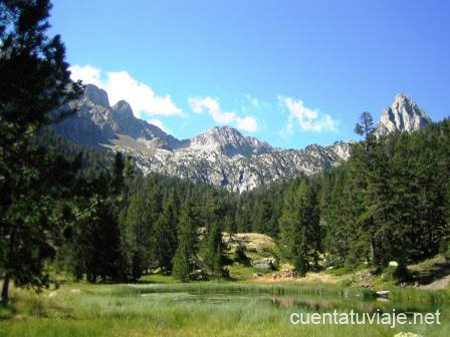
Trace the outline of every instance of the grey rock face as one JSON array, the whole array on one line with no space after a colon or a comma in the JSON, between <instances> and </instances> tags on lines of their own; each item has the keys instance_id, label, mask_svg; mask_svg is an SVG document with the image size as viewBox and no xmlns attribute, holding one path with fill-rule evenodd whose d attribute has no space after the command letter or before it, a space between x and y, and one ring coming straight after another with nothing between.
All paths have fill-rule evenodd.
<instances>
[{"instance_id":1,"label":"grey rock face","mask_svg":"<svg viewBox=\"0 0 450 337\"><path fill-rule=\"evenodd\" d=\"M110 107L109 106L109 101L108 96L105 90L101 89L94 85L90 84L88 84L87 86L86 84L85 92L84 96L90 100L92 102L97 105L100 105L106 108Z\"/></svg>"},{"instance_id":2,"label":"grey rock face","mask_svg":"<svg viewBox=\"0 0 450 337\"><path fill-rule=\"evenodd\" d=\"M242 192L250 190L281 178L296 177L303 175L311 175L337 165L343 160L347 159L349 155L349 143L340 142L328 147L315 146L302 150L275 150L269 153L229 157L217 151L210 151L191 149L173 150L175 151L157 150L151 157L142 152L136 152L133 148L121 147L120 149L132 156L141 170L145 173L154 172L189 179L193 181L209 183L235 191Z\"/></svg>"},{"instance_id":3,"label":"grey rock face","mask_svg":"<svg viewBox=\"0 0 450 337\"><path fill-rule=\"evenodd\" d=\"M251 263L252 265L255 269L266 270L270 270L274 269L274 262L272 259L268 258L260 258L262 259L252 261Z\"/></svg>"},{"instance_id":4,"label":"grey rock face","mask_svg":"<svg viewBox=\"0 0 450 337\"><path fill-rule=\"evenodd\" d=\"M246 156L256 154L270 153L274 150L268 143L260 141L258 139L251 137L244 137L240 132L233 128L226 126L222 127L216 127L204 133L194 137L188 141L187 146L190 150L196 150L209 152L214 151L222 154L228 157L241 156Z\"/></svg>"},{"instance_id":5,"label":"grey rock face","mask_svg":"<svg viewBox=\"0 0 450 337\"><path fill-rule=\"evenodd\" d=\"M378 136L384 136L392 132L401 131L411 132L420 129L424 127L432 122L429 116L421 109L418 106L411 98L401 92L395 97L394 101L390 107L388 107L382 115L380 122L377 127L376 134Z\"/></svg>"},{"instance_id":6,"label":"grey rock face","mask_svg":"<svg viewBox=\"0 0 450 337\"><path fill-rule=\"evenodd\" d=\"M175 138L167 134L156 126L148 123L135 117L130 105L125 101L120 101L112 107L109 104L108 94L103 90L93 85L87 85L83 96L77 101L71 103L70 107L78 112L77 113L56 126L55 129L62 134L82 144L95 145L107 145L112 146L120 143L120 135L125 135L131 138L144 147L148 145L158 148L171 148L181 146L181 142Z\"/></svg>"}]
</instances>

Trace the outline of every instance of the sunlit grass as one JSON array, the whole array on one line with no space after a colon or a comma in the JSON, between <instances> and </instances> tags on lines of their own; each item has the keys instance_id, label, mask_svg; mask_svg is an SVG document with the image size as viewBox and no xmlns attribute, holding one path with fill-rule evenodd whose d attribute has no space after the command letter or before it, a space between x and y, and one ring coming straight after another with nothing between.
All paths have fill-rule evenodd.
<instances>
[{"instance_id":1,"label":"sunlit grass","mask_svg":"<svg viewBox=\"0 0 450 337\"><path fill-rule=\"evenodd\" d=\"M57 291L46 291L38 295L31 291L13 289L13 302L16 312L9 312L8 318L0 323L0 336L62 337L71 336L229 336L391 336L400 331L412 331L427 336L447 336L449 317L447 312L443 313L444 326L406 326L394 329L387 326L368 325L362 326L313 325L295 326L288 322L291 312L314 312L324 310L312 303L310 307L298 306L289 302L273 305L271 298L279 296L294 296L298 298L308 298L313 303L313 299L322 296L342 305L340 310L348 311L354 307L351 301L360 301L364 296L365 290L354 290L343 293L339 287L333 287L298 285L260 285L205 282L205 283L133 285L111 285L65 284ZM212 294L204 300L192 300L196 295Z\"/></svg>"}]
</instances>

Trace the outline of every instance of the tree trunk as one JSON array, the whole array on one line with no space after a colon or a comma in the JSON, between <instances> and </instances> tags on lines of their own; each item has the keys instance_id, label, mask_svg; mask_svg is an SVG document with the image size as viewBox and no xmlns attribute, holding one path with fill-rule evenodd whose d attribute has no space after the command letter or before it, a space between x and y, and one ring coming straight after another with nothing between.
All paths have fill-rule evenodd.
<instances>
[{"instance_id":1,"label":"tree trunk","mask_svg":"<svg viewBox=\"0 0 450 337\"><path fill-rule=\"evenodd\" d=\"M410 278L410 274L407 268L407 265L405 260L404 259L400 259L397 261L398 265L395 271L394 270L394 275L397 279L399 281L408 281Z\"/></svg>"},{"instance_id":2,"label":"tree trunk","mask_svg":"<svg viewBox=\"0 0 450 337\"><path fill-rule=\"evenodd\" d=\"M4 278L1 295L1 305L5 306L8 305L9 301L9 289L10 277L8 273L5 273Z\"/></svg>"},{"instance_id":3,"label":"tree trunk","mask_svg":"<svg viewBox=\"0 0 450 337\"><path fill-rule=\"evenodd\" d=\"M374 236L370 236L370 259L372 264L375 264L375 245L373 237Z\"/></svg>"},{"instance_id":4,"label":"tree trunk","mask_svg":"<svg viewBox=\"0 0 450 337\"><path fill-rule=\"evenodd\" d=\"M4 277L1 295L1 299L0 304L4 306L8 305L9 301L9 292L10 274L9 272L5 272ZM8 260L6 267L8 268L11 262L9 261L14 261L15 255L15 245L16 235L17 229L13 228L12 227L9 242L9 251L7 255L7 262Z\"/></svg>"}]
</instances>

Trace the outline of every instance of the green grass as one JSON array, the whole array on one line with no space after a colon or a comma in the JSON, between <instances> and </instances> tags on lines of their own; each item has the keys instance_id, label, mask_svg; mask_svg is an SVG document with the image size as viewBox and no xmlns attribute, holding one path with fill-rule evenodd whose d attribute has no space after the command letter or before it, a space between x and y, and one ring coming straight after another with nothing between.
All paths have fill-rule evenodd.
<instances>
[{"instance_id":1,"label":"green grass","mask_svg":"<svg viewBox=\"0 0 450 337\"><path fill-rule=\"evenodd\" d=\"M342 267L334 269L330 269L326 271L326 273L331 275L340 276L352 274L356 273L355 272L364 270L367 268L364 266L360 266L356 268L349 267L343 266L345 267Z\"/></svg>"},{"instance_id":2,"label":"green grass","mask_svg":"<svg viewBox=\"0 0 450 337\"><path fill-rule=\"evenodd\" d=\"M147 282L154 283L171 284L175 283L179 283L179 281L169 275L155 274L151 274L149 275L145 275L141 277L140 281L144 282L143 283Z\"/></svg>"},{"instance_id":3,"label":"green grass","mask_svg":"<svg viewBox=\"0 0 450 337\"><path fill-rule=\"evenodd\" d=\"M248 280L253 278L253 273L256 273L255 272L252 267L250 267L238 262L235 262L231 265L227 266L227 268L230 272L230 277L234 279L243 281L244 280Z\"/></svg>"},{"instance_id":4,"label":"green grass","mask_svg":"<svg viewBox=\"0 0 450 337\"><path fill-rule=\"evenodd\" d=\"M450 328L450 316L448 311L443 311L443 326L408 326L392 329L387 326L369 325L362 326L342 325L312 325L294 326L288 322L291 312L309 312L326 311L322 305L328 304L337 307L344 312L354 308L377 308L381 303L368 300L371 292L363 290L315 285L260 285L232 283L203 282L205 283L129 285L92 285L81 283L64 284L60 290L38 294L25 290L12 290L13 306L0 312L3 319L0 323L0 336L31 337L125 336L129 337L152 336L336 336L392 336L399 331L411 331L426 336L447 336ZM292 304L288 301L284 304L275 305L271 302L279 298L284 299L297 298L306 300L307 306ZM201 300L192 300L199 293ZM411 292L405 294L412 298Z\"/></svg>"},{"instance_id":5,"label":"green grass","mask_svg":"<svg viewBox=\"0 0 450 337\"><path fill-rule=\"evenodd\" d=\"M450 303L450 289L442 290L427 290L405 289L401 289L397 288L391 290L390 298L394 301L399 302L419 303L430 304L435 304Z\"/></svg>"},{"instance_id":6,"label":"green grass","mask_svg":"<svg viewBox=\"0 0 450 337\"><path fill-rule=\"evenodd\" d=\"M357 298L367 300L375 298L375 294L372 290L364 289L342 288L337 286L323 285L314 285L304 284L300 285L292 284L263 284L259 285L236 283L223 283L205 282L203 283L193 283L166 285L137 286L132 288L137 290L142 294L151 293L188 292L242 294L257 294L286 295L325 296L347 298Z\"/></svg>"}]
</instances>

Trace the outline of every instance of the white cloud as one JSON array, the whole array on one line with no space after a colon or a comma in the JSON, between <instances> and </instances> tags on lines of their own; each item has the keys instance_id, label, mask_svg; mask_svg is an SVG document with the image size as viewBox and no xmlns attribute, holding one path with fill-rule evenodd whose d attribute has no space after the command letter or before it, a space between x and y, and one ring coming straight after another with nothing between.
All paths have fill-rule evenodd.
<instances>
[{"instance_id":1,"label":"white cloud","mask_svg":"<svg viewBox=\"0 0 450 337\"><path fill-rule=\"evenodd\" d=\"M296 121L301 129L307 131L319 132L326 131L336 131L338 126L338 121L334 119L328 114L323 114L317 109L313 109L306 107L303 101L294 99L290 97L278 96L279 105L288 110L289 114L288 120L285 129L281 131L284 134L290 134L293 132L294 122Z\"/></svg>"},{"instance_id":2,"label":"white cloud","mask_svg":"<svg viewBox=\"0 0 450 337\"><path fill-rule=\"evenodd\" d=\"M215 122L222 124L229 124L227 125L235 124L237 128L245 131L252 132L256 132L258 127L256 119L250 116L240 117L233 112L222 112L220 106L219 102L217 99L207 96L209 97L201 97L189 98L188 101L192 109L195 113L201 114L206 111L212 117Z\"/></svg>"},{"instance_id":3,"label":"white cloud","mask_svg":"<svg viewBox=\"0 0 450 337\"><path fill-rule=\"evenodd\" d=\"M258 127L256 119L253 117L248 116L243 118L237 117L236 122L237 122L237 126L238 128L249 132L256 132Z\"/></svg>"},{"instance_id":4,"label":"white cloud","mask_svg":"<svg viewBox=\"0 0 450 337\"><path fill-rule=\"evenodd\" d=\"M101 70L88 65L82 67L78 65L75 65L70 67L71 75L72 79L75 80L81 80L85 83L93 84L98 86L102 84L100 79L101 75Z\"/></svg>"},{"instance_id":5,"label":"white cloud","mask_svg":"<svg viewBox=\"0 0 450 337\"><path fill-rule=\"evenodd\" d=\"M123 99L127 101L131 106L136 117L142 118L146 115L154 116L158 115L163 116L168 116L183 115L182 110L175 105L170 95L163 96L159 96L147 85L131 77L126 71L114 72L104 72L100 69L88 65L84 66L75 65L70 68L72 79L77 80L81 79L85 83L92 83L107 91L111 105Z\"/></svg>"}]
</instances>

